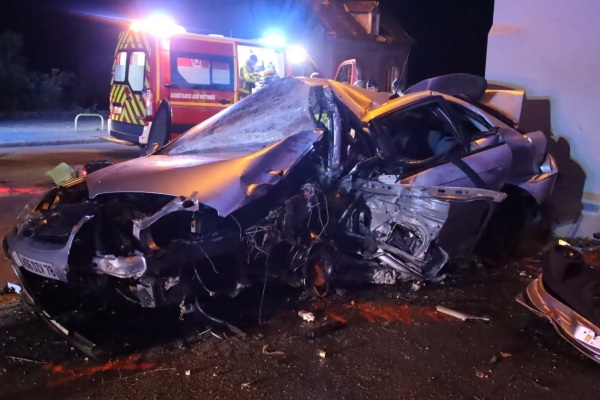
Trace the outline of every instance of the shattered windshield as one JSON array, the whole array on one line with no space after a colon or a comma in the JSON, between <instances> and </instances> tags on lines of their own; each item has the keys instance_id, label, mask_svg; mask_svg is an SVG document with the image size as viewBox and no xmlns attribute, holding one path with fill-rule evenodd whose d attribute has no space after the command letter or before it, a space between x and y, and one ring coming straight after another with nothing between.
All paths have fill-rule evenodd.
<instances>
[{"instance_id":1,"label":"shattered windshield","mask_svg":"<svg viewBox=\"0 0 600 400\"><path fill-rule=\"evenodd\" d=\"M213 117L196 126L178 139L162 149L157 153L171 155L225 153L240 153L249 154L299 132L316 130L317 126L311 112L311 101L315 100L311 94L312 86L303 81L291 78L286 78L277 81L239 102Z\"/></svg>"}]
</instances>

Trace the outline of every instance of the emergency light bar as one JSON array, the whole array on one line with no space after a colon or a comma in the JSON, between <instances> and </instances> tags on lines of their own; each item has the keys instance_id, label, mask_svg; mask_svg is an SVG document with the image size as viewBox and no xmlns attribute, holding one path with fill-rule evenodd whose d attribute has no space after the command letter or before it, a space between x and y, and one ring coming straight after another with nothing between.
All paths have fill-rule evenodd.
<instances>
[{"instance_id":1,"label":"emergency light bar","mask_svg":"<svg viewBox=\"0 0 600 400\"><path fill-rule=\"evenodd\" d=\"M163 37L168 37L172 35L186 33L186 28L176 24L170 19L166 17L158 17L153 17L143 20L134 21L130 26L130 30L137 31L144 31L156 36Z\"/></svg>"}]
</instances>

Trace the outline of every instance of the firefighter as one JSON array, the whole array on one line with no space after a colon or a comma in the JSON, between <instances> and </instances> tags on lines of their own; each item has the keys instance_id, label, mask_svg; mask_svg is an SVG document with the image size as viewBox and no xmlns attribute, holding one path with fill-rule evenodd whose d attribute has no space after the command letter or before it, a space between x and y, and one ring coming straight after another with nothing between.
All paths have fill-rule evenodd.
<instances>
[{"instance_id":1,"label":"firefighter","mask_svg":"<svg viewBox=\"0 0 600 400\"><path fill-rule=\"evenodd\" d=\"M258 75L255 71L255 67L258 62L258 57L253 53L246 62L240 69L240 78L243 82L242 88L240 90L240 94L245 97L252 93L252 89L254 89L259 79Z\"/></svg>"}]
</instances>

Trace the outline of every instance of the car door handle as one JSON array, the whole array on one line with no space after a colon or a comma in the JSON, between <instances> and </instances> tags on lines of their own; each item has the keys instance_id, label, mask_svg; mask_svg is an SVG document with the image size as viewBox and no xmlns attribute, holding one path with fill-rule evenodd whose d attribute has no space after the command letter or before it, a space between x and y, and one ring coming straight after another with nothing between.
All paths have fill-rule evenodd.
<instances>
[{"instance_id":1,"label":"car door handle","mask_svg":"<svg viewBox=\"0 0 600 400\"><path fill-rule=\"evenodd\" d=\"M219 103L224 105L229 104L233 103L232 102L231 99L221 99L219 102Z\"/></svg>"},{"instance_id":2,"label":"car door handle","mask_svg":"<svg viewBox=\"0 0 600 400\"><path fill-rule=\"evenodd\" d=\"M127 101L131 101L133 99L132 96L127 96L126 99Z\"/></svg>"},{"instance_id":3,"label":"car door handle","mask_svg":"<svg viewBox=\"0 0 600 400\"><path fill-rule=\"evenodd\" d=\"M164 86L166 88L175 89L179 89L179 86L175 84L165 83Z\"/></svg>"}]
</instances>

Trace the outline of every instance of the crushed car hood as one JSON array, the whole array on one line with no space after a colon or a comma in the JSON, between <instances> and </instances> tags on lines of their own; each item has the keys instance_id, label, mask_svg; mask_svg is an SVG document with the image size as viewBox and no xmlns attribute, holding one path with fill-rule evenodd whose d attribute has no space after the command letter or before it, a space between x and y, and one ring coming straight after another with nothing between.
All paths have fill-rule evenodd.
<instances>
[{"instance_id":1,"label":"crushed car hood","mask_svg":"<svg viewBox=\"0 0 600 400\"><path fill-rule=\"evenodd\" d=\"M200 202L215 209L222 216L226 216L249 202L265 194L268 187L280 181L297 161L303 157L322 136L322 131L298 132L259 151L242 157L232 158L232 154L212 155L153 155L124 162L98 171L88 176L87 181L90 198L107 193L128 192L151 193L178 196L193 196Z\"/></svg>"}]
</instances>

